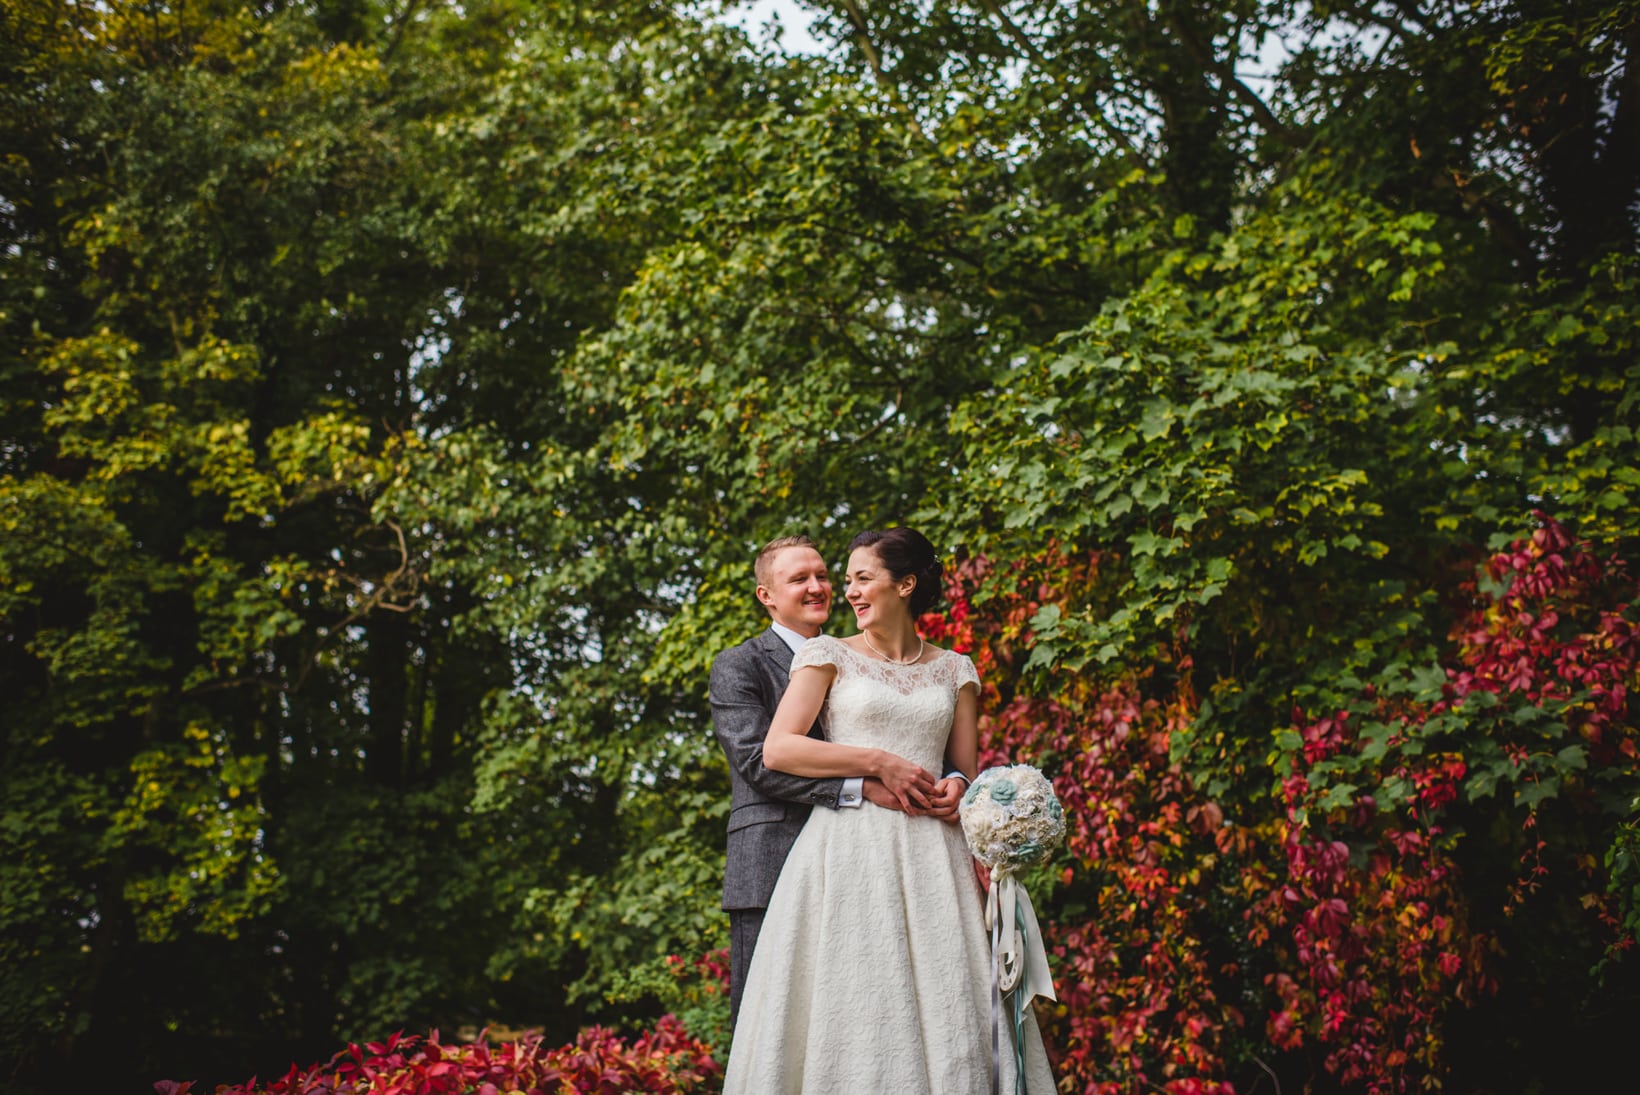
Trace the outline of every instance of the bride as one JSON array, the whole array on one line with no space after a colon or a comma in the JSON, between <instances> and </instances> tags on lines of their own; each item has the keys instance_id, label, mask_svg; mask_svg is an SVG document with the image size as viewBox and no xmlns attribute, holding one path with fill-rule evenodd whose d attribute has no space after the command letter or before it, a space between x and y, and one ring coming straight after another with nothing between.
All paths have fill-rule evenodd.
<instances>
[{"instance_id":1,"label":"bride","mask_svg":"<svg viewBox=\"0 0 1640 1095\"><path fill-rule=\"evenodd\" d=\"M993 1055L990 946L973 861L957 826L941 820L977 769L979 680L970 658L924 643L913 624L938 598L944 570L927 538L904 527L863 533L850 544L845 598L854 610L861 633L844 640L820 636L805 643L792 663L790 682L766 737L763 762L770 769L812 777L902 774L907 762L929 770L945 762L964 774L940 781L928 805L907 799L907 810L814 811L787 859L770 902L735 1029L724 1088L726 1095L885 1091L913 1095L977 1095L990 1091L994 1059L1004 1092L1015 1092L1013 1023L1002 1022L1002 1042ZM1023 1030L1025 1073L1020 1089L1034 1095L1052 1095L1054 1084L1034 1019L1027 1008ZM829 741L805 736L824 705Z\"/></svg>"}]
</instances>

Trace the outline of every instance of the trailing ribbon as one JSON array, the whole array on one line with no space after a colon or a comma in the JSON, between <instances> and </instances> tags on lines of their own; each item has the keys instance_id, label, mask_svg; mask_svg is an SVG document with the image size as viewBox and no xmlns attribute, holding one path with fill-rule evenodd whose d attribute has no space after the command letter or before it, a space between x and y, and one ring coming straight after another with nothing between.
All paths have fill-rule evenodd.
<instances>
[{"instance_id":1,"label":"trailing ribbon","mask_svg":"<svg viewBox=\"0 0 1640 1095\"><path fill-rule=\"evenodd\" d=\"M986 922L991 934L992 964L992 1095L1000 1095L1000 1045L1003 995L1011 995L1015 1074L1015 1095L1020 1095L1024 1082L1024 1009L1033 997L1042 996L1049 1000L1057 1000L1035 914L1028 895L1010 874L997 875L993 873L986 898Z\"/></svg>"}]
</instances>

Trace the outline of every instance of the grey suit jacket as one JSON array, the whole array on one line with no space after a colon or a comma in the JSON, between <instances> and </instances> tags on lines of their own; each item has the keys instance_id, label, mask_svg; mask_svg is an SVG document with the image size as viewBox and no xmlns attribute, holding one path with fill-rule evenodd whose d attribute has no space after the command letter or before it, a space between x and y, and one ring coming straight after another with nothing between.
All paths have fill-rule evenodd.
<instances>
[{"instance_id":1,"label":"grey suit jacket","mask_svg":"<svg viewBox=\"0 0 1640 1095\"><path fill-rule=\"evenodd\" d=\"M839 778L812 779L767 770L762 763L763 742L774 713L789 682L792 651L772 628L722 653L713 662L710 681L710 699L715 733L728 759L732 791L722 908L727 909L765 908L784 861L814 804L835 808L842 783ZM818 721L809 731L811 737L823 737Z\"/></svg>"}]
</instances>

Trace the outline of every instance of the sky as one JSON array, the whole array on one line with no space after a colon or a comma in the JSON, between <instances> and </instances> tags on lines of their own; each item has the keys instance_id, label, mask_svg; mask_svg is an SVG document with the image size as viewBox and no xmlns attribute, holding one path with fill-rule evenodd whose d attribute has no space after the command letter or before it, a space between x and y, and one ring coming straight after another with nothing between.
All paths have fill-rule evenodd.
<instances>
[{"instance_id":1,"label":"sky","mask_svg":"<svg viewBox=\"0 0 1640 1095\"><path fill-rule=\"evenodd\" d=\"M761 28L773 21L783 27L782 46L789 53L818 53L823 51L822 44L809 34L807 29L812 16L793 0L751 0L736 5L726 15L726 21L742 27L756 40L764 37Z\"/></svg>"},{"instance_id":2,"label":"sky","mask_svg":"<svg viewBox=\"0 0 1640 1095\"><path fill-rule=\"evenodd\" d=\"M796 54L820 54L827 48L807 31L814 14L793 0L725 0L725 21L742 28L755 40L766 39L768 24L777 23L782 29L781 46L786 52ZM1288 57L1287 47L1279 35L1269 34L1260 42L1243 42L1244 56L1237 70L1242 79L1258 93L1268 99L1272 91L1268 77ZM1382 41L1382 32L1372 32L1362 37L1362 48L1374 51Z\"/></svg>"}]
</instances>

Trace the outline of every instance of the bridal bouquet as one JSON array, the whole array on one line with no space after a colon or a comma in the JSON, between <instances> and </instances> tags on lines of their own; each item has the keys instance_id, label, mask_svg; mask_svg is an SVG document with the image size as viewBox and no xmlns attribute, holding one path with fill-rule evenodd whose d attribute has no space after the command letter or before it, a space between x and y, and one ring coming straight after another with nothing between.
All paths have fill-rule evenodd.
<instances>
[{"instance_id":1,"label":"bridal bouquet","mask_svg":"<svg viewBox=\"0 0 1640 1095\"><path fill-rule=\"evenodd\" d=\"M973 855L995 873L1007 875L1043 860L1064 841L1065 829L1063 811L1050 781L1034 766L1024 764L989 768L979 774L965 794L958 810L962 828Z\"/></svg>"},{"instance_id":2,"label":"bridal bouquet","mask_svg":"<svg viewBox=\"0 0 1640 1095\"><path fill-rule=\"evenodd\" d=\"M1026 1006L1036 995L1052 1001L1057 999L1043 939L1029 896L1015 877L1019 869L1042 861L1065 840L1064 813L1049 779L1031 765L991 767L980 773L965 794L958 810L962 828L973 855L991 870L984 914L991 941L993 1045L1000 1045L1005 1011L1013 1029L1016 1093L1024 1075L1024 1026ZM997 1092L998 1078L994 1069L992 1091Z\"/></svg>"}]
</instances>

